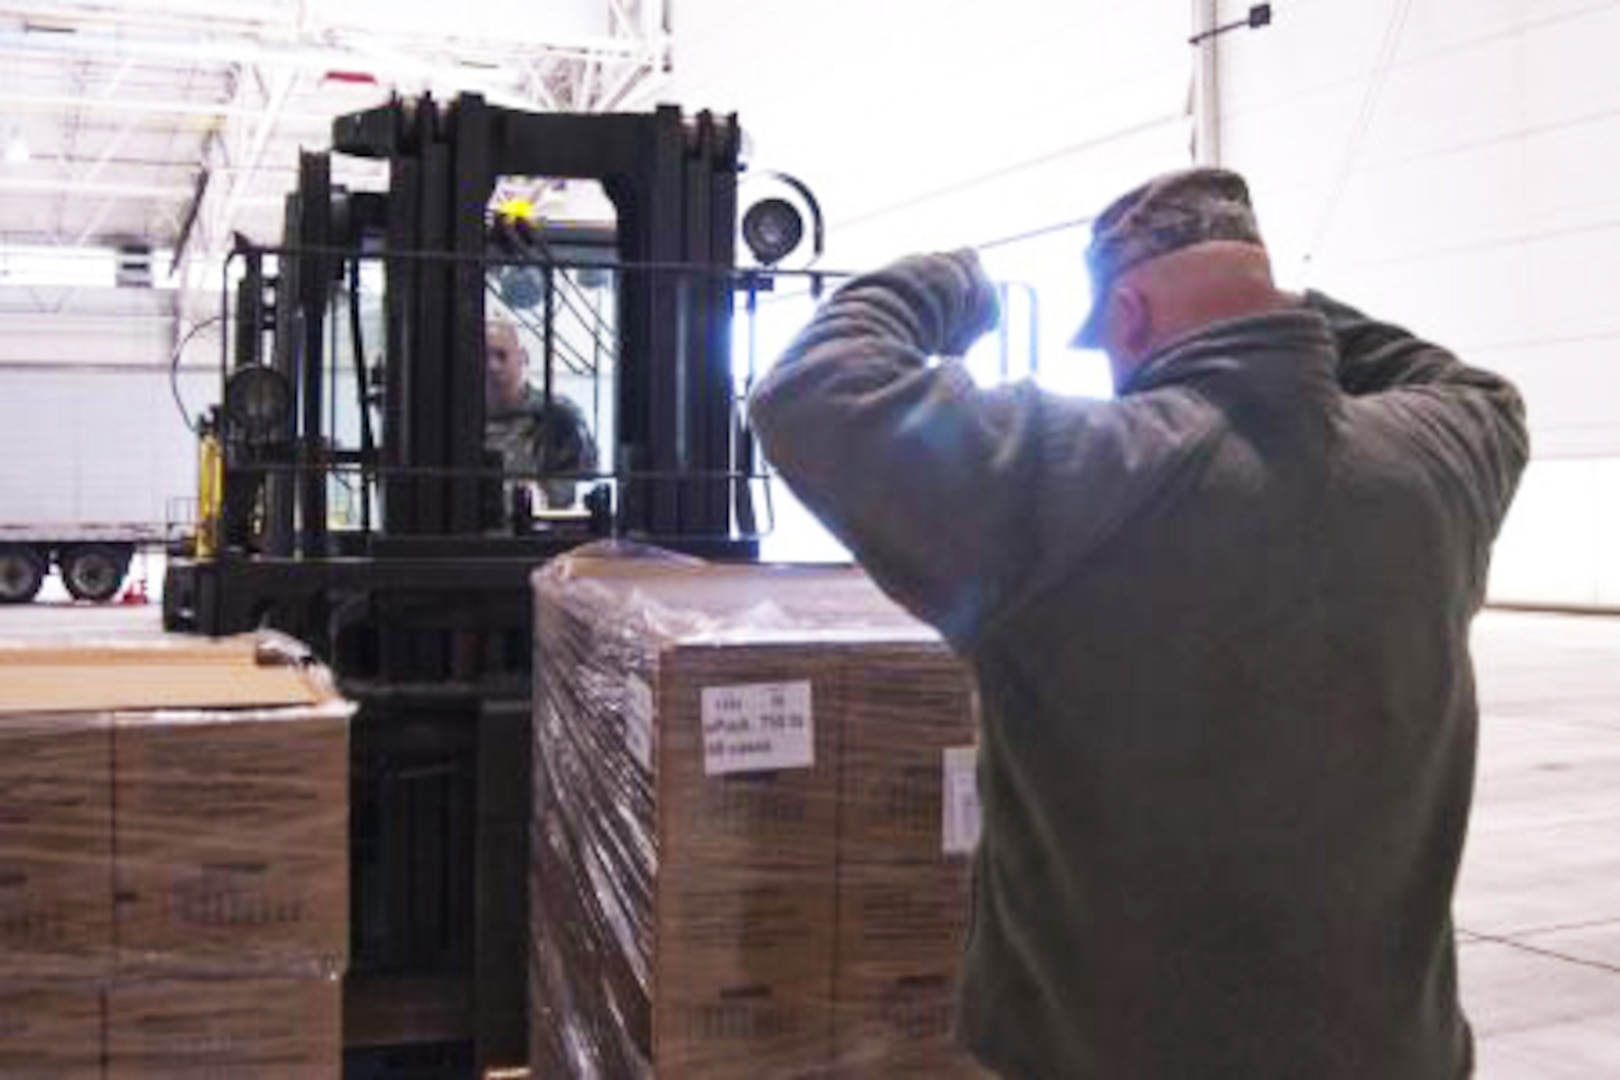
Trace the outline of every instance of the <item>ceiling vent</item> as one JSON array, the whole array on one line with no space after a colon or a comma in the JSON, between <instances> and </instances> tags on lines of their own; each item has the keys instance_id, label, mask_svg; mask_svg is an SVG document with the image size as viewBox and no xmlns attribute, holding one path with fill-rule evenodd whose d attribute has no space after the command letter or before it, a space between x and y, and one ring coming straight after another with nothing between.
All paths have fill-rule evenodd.
<instances>
[{"instance_id":1,"label":"ceiling vent","mask_svg":"<svg viewBox=\"0 0 1620 1080\"><path fill-rule=\"evenodd\" d=\"M153 288L152 249L149 244L122 244L117 250L116 277L116 285L121 288Z\"/></svg>"}]
</instances>

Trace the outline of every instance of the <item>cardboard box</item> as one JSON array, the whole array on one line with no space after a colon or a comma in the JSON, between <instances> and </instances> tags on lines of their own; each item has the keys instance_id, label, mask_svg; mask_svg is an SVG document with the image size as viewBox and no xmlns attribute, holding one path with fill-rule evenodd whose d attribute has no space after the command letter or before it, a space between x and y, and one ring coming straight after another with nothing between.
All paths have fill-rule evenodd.
<instances>
[{"instance_id":1,"label":"cardboard box","mask_svg":"<svg viewBox=\"0 0 1620 1080\"><path fill-rule=\"evenodd\" d=\"M864 650L846 666L844 678L846 705L842 721L839 861L872 864L937 863L948 854L966 861L967 851L953 850L943 814L950 808L947 786L957 762L951 751L971 751L977 740L972 680L957 658L938 644L879 644Z\"/></svg>"},{"instance_id":2,"label":"cardboard box","mask_svg":"<svg viewBox=\"0 0 1620 1080\"><path fill-rule=\"evenodd\" d=\"M822 1066L830 1049L835 902L833 883L824 872L808 873L802 868L749 867L725 870L715 869L661 882L652 975L653 1055L660 1077L805 1076Z\"/></svg>"},{"instance_id":3,"label":"cardboard box","mask_svg":"<svg viewBox=\"0 0 1620 1080\"><path fill-rule=\"evenodd\" d=\"M762 1076L790 1080L825 1077L831 1048L831 1016L824 992L805 992L804 986L761 982L660 999L654 1073L661 1080L756 1080Z\"/></svg>"},{"instance_id":4,"label":"cardboard box","mask_svg":"<svg viewBox=\"0 0 1620 1080\"><path fill-rule=\"evenodd\" d=\"M899 977L957 967L966 946L971 904L971 871L965 860L940 860L933 864L845 864L840 867L837 962L841 980L846 974L860 979L872 974Z\"/></svg>"},{"instance_id":5,"label":"cardboard box","mask_svg":"<svg viewBox=\"0 0 1620 1080\"><path fill-rule=\"evenodd\" d=\"M120 969L232 974L273 973L314 975L341 971L346 964L348 916L348 761L346 717L342 711L316 708L246 718L212 713L175 721L149 717L121 718L116 731L115 793L117 809L117 936Z\"/></svg>"},{"instance_id":6,"label":"cardboard box","mask_svg":"<svg viewBox=\"0 0 1620 1080\"><path fill-rule=\"evenodd\" d=\"M320 979L119 979L0 983L0 1075L17 1080L147 1080L195 1077L277 1080L335 1080L341 1071L341 990L339 981Z\"/></svg>"},{"instance_id":7,"label":"cardboard box","mask_svg":"<svg viewBox=\"0 0 1620 1080\"><path fill-rule=\"evenodd\" d=\"M795 640L727 641L723 628L758 601L756 574L692 564L648 568L639 562L569 561L584 574L538 608L536 721L535 948L535 1073L582 1054L609 1073L650 1067L661 1077L808 1075L824 1070L831 1050L832 961L835 925L841 651ZM755 729L762 715L774 728Z\"/></svg>"},{"instance_id":8,"label":"cardboard box","mask_svg":"<svg viewBox=\"0 0 1620 1080\"><path fill-rule=\"evenodd\" d=\"M955 1006L971 906L971 847L977 810L973 776L976 736L972 683L965 669L947 651L921 646L874 646L846 674L848 710L844 720L839 875L838 952L836 966L834 1075L843 1080L894 1077L973 1077L983 1075L953 1040Z\"/></svg>"},{"instance_id":9,"label":"cardboard box","mask_svg":"<svg viewBox=\"0 0 1620 1080\"><path fill-rule=\"evenodd\" d=\"M970 913L970 867L964 859L938 859L933 863L866 864L846 863L840 867L839 935L835 993L836 1001L835 1063L840 1077L903 1075L978 1076L970 1058L953 1043L953 1018Z\"/></svg>"},{"instance_id":10,"label":"cardboard box","mask_svg":"<svg viewBox=\"0 0 1620 1080\"><path fill-rule=\"evenodd\" d=\"M0 974L4 979L41 976L95 978L110 971L113 941L112 892L111 726L97 716L23 714L0 716Z\"/></svg>"},{"instance_id":11,"label":"cardboard box","mask_svg":"<svg viewBox=\"0 0 1620 1080\"><path fill-rule=\"evenodd\" d=\"M537 1075L636 1075L653 1063L659 1077L795 1076L823 1066L830 1051L835 883L823 867L809 874L803 866L678 868L660 878L651 895L632 899L605 873L603 853L585 849L555 811L541 816L534 839L531 1047Z\"/></svg>"},{"instance_id":12,"label":"cardboard box","mask_svg":"<svg viewBox=\"0 0 1620 1080\"><path fill-rule=\"evenodd\" d=\"M883 1080L888 1077L987 1078L967 1053L954 1044L952 1034L959 972L950 966L944 970L900 976L871 975L863 978L842 979L832 1075L840 1080Z\"/></svg>"},{"instance_id":13,"label":"cardboard box","mask_svg":"<svg viewBox=\"0 0 1620 1080\"><path fill-rule=\"evenodd\" d=\"M22 983L0 982L0 1075L15 1080L97 1080L102 1077L103 1003L101 985L93 980Z\"/></svg>"},{"instance_id":14,"label":"cardboard box","mask_svg":"<svg viewBox=\"0 0 1620 1080\"><path fill-rule=\"evenodd\" d=\"M342 970L348 950L347 719L352 711L295 642L269 634L215 641L167 636L100 642L38 641L0 643L0 978L43 971L88 978L156 971L180 974L321 974Z\"/></svg>"},{"instance_id":15,"label":"cardboard box","mask_svg":"<svg viewBox=\"0 0 1620 1080\"><path fill-rule=\"evenodd\" d=\"M960 1055L949 1045L949 1018L966 916L967 858L946 858L947 759L975 742L970 679L941 642L850 569L722 566L668 558L601 559L587 555L561 560L537 576L535 916L531 962L535 1076L566 1075L581 1060L611 1075L651 1070L660 1077L824 1076L838 1067L956 1068ZM929 1025L907 1021L926 1008Z\"/></svg>"},{"instance_id":16,"label":"cardboard box","mask_svg":"<svg viewBox=\"0 0 1620 1080\"><path fill-rule=\"evenodd\" d=\"M660 655L654 708L657 844L668 865L677 868L756 866L824 866L836 857L838 726L834 719L842 708L839 658L830 650L777 645L739 646L679 645ZM751 708L753 698L777 692L802 699L807 730L770 739L727 733L726 707ZM743 728L746 719L731 724Z\"/></svg>"},{"instance_id":17,"label":"cardboard box","mask_svg":"<svg viewBox=\"0 0 1620 1080\"><path fill-rule=\"evenodd\" d=\"M107 1075L110 1080L177 1080L223 1076L269 1080L336 1080L341 1071L341 985L336 979L148 979L115 981L107 991Z\"/></svg>"}]
</instances>

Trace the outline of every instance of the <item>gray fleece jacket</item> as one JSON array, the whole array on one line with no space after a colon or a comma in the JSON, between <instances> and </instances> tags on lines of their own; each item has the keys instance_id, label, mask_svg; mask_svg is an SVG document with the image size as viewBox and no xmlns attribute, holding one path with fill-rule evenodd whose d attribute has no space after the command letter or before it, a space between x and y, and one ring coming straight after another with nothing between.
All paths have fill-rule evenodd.
<instances>
[{"instance_id":1,"label":"gray fleece jacket","mask_svg":"<svg viewBox=\"0 0 1620 1080\"><path fill-rule=\"evenodd\" d=\"M958 1034L982 1062L1008 1078L1438 1080L1468 1073L1472 1040L1458 1003L1451 903L1472 797L1477 715L1467 633L1483 597L1490 548L1528 454L1521 402L1508 382L1315 293L1297 309L1217 323L1160 351L1112 401L1067 399L1026 384L980 390L959 363L928 358L960 349L995 320L992 292L972 255L916 257L850 283L830 299L754 395L751 414L770 461L893 597L939 629L976 671L983 703L979 781L984 817Z\"/></svg>"}]
</instances>

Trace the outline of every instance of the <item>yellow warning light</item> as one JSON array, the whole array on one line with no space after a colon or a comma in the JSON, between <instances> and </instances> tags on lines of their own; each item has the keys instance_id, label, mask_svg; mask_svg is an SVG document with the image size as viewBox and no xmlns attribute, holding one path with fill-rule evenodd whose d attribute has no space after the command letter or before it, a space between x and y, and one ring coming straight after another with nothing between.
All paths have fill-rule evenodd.
<instances>
[{"instance_id":1,"label":"yellow warning light","mask_svg":"<svg viewBox=\"0 0 1620 1080\"><path fill-rule=\"evenodd\" d=\"M534 201L526 197L516 196L505 200L497 206L496 212L510 223L520 221L533 222L537 216L537 207Z\"/></svg>"}]
</instances>

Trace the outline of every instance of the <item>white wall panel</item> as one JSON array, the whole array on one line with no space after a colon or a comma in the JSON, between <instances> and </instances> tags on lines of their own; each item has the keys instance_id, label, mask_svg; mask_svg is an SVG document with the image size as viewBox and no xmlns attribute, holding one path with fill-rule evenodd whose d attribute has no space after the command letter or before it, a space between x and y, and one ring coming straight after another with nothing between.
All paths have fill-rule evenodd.
<instances>
[{"instance_id":1,"label":"white wall panel","mask_svg":"<svg viewBox=\"0 0 1620 1080\"><path fill-rule=\"evenodd\" d=\"M6 331L0 335L0 363L157 364L169 357L173 340L174 293L158 289L116 288L111 286L39 287L0 283L0 319Z\"/></svg>"},{"instance_id":2,"label":"white wall panel","mask_svg":"<svg viewBox=\"0 0 1620 1080\"><path fill-rule=\"evenodd\" d=\"M1177 0L1131 5L1113 0L1008 0L993 6L959 0L815 0L695 0L676 9L675 96L686 107L738 111L760 164L798 174L818 193L829 219L829 262L867 263L912 249L995 238L998 227L1009 231L1090 213L1129 182L1187 156L1186 135L1178 129L1151 155L1106 155L1107 137L1153 120L1184 115L1190 75L1189 7Z\"/></svg>"},{"instance_id":3,"label":"white wall panel","mask_svg":"<svg viewBox=\"0 0 1620 1080\"><path fill-rule=\"evenodd\" d=\"M1527 398L1536 458L1503 538L1492 588L1501 599L1587 604L1620 602L1620 367L1613 361L1620 334L1614 283L1620 275L1620 108L1620 68L1610 54L1620 35L1620 5L1610 0L1300 0L1278 7L1272 30L1222 39L1220 61L1224 161L1248 174L1284 281L1315 285L1416 330L1518 381ZM1223 0L1223 15L1235 19L1248 5Z\"/></svg>"},{"instance_id":4,"label":"white wall panel","mask_svg":"<svg viewBox=\"0 0 1620 1080\"><path fill-rule=\"evenodd\" d=\"M1595 604L1600 540L1594 500L1597 463L1581 461L1555 461L1534 465L1526 474L1516 500L1516 511L1500 536L1494 553L1491 586L1493 598L1500 601L1585 606Z\"/></svg>"},{"instance_id":5,"label":"white wall panel","mask_svg":"<svg viewBox=\"0 0 1620 1080\"><path fill-rule=\"evenodd\" d=\"M1534 463L1526 475L1515 510L1496 545L1491 587L1493 598L1501 602L1563 605L1575 607L1620 607L1620 461L1610 460L1553 460Z\"/></svg>"},{"instance_id":6,"label":"white wall panel","mask_svg":"<svg viewBox=\"0 0 1620 1080\"><path fill-rule=\"evenodd\" d=\"M1599 471L1595 490L1592 495L1596 511L1594 527L1595 544L1598 554L1596 600L1597 605L1606 608L1620 608L1620 461L1610 459L1598 463Z\"/></svg>"},{"instance_id":7,"label":"white wall panel","mask_svg":"<svg viewBox=\"0 0 1620 1080\"><path fill-rule=\"evenodd\" d=\"M1550 230L1585 227L1590 221L1620 221L1620 189L1613 183L1613 173L1594 164L1620 160L1620 99L1603 108L1594 104L1591 114L1579 116L1537 130L1523 140L1528 222L1535 228Z\"/></svg>"},{"instance_id":8,"label":"white wall panel","mask_svg":"<svg viewBox=\"0 0 1620 1080\"><path fill-rule=\"evenodd\" d=\"M1613 422L1613 407L1602 387L1615 383L1615 356L1620 347L1620 338L1603 340L1512 344L1464 352L1469 360L1487 368L1515 368L1517 382L1534 420L1533 453L1541 459L1584 458L1620 456L1620 434Z\"/></svg>"},{"instance_id":9,"label":"white wall panel","mask_svg":"<svg viewBox=\"0 0 1620 1080\"><path fill-rule=\"evenodd\" d=\"M1526 123L1535 126L1591 112L1595 106L1613 107L1620 92L1620 70L1613 62L1613 45L1620 37L1620 9L1612 3L1588 3L1568 6L1568 17L1557 19L1548 17L1527 19L1527 30L1519 36L1524 52L1523 106ZM1542 2L1526 2L1521 5L1527 15L1544 16Z\"/></svg>"},{"instance_id":10,"label":"white wall panel","mask_svg":"<svg viewBox=\"0 0 1620 1080\"><path fill-rule=\"evenodd\" d=\"M1362 84L1374 65L1399 0L1292 0L1275 5L1275 24L1262 35L1232 35L1222 40L1222 96L1229 111L1249 113L1336 87ZM1574 26L1578 34L1591 35L1592 20L1614 16L1612 0L1423 0L1410 3L1393 66L1424 65L1453 53L1468 52L1506 39L1516 42L1553 40L1559 27ZM1223 22L1241 18L1250 6L1249 0L1219 0Z\"/></svg>"},{"instance_id":11,"label":"white wall panel","mask_svg":"<svg viewBox=\"0 0 1620 1080\"><path fill-rule=\"evenodd\" d=\"M5 332L0 335L0 363L52 364L61 363L112 365L150 365L163 363L172 350L172 321L168 320L98 318L92 319L65 314L30 316L5 315Z\"/></svg>"}]
</instances>

